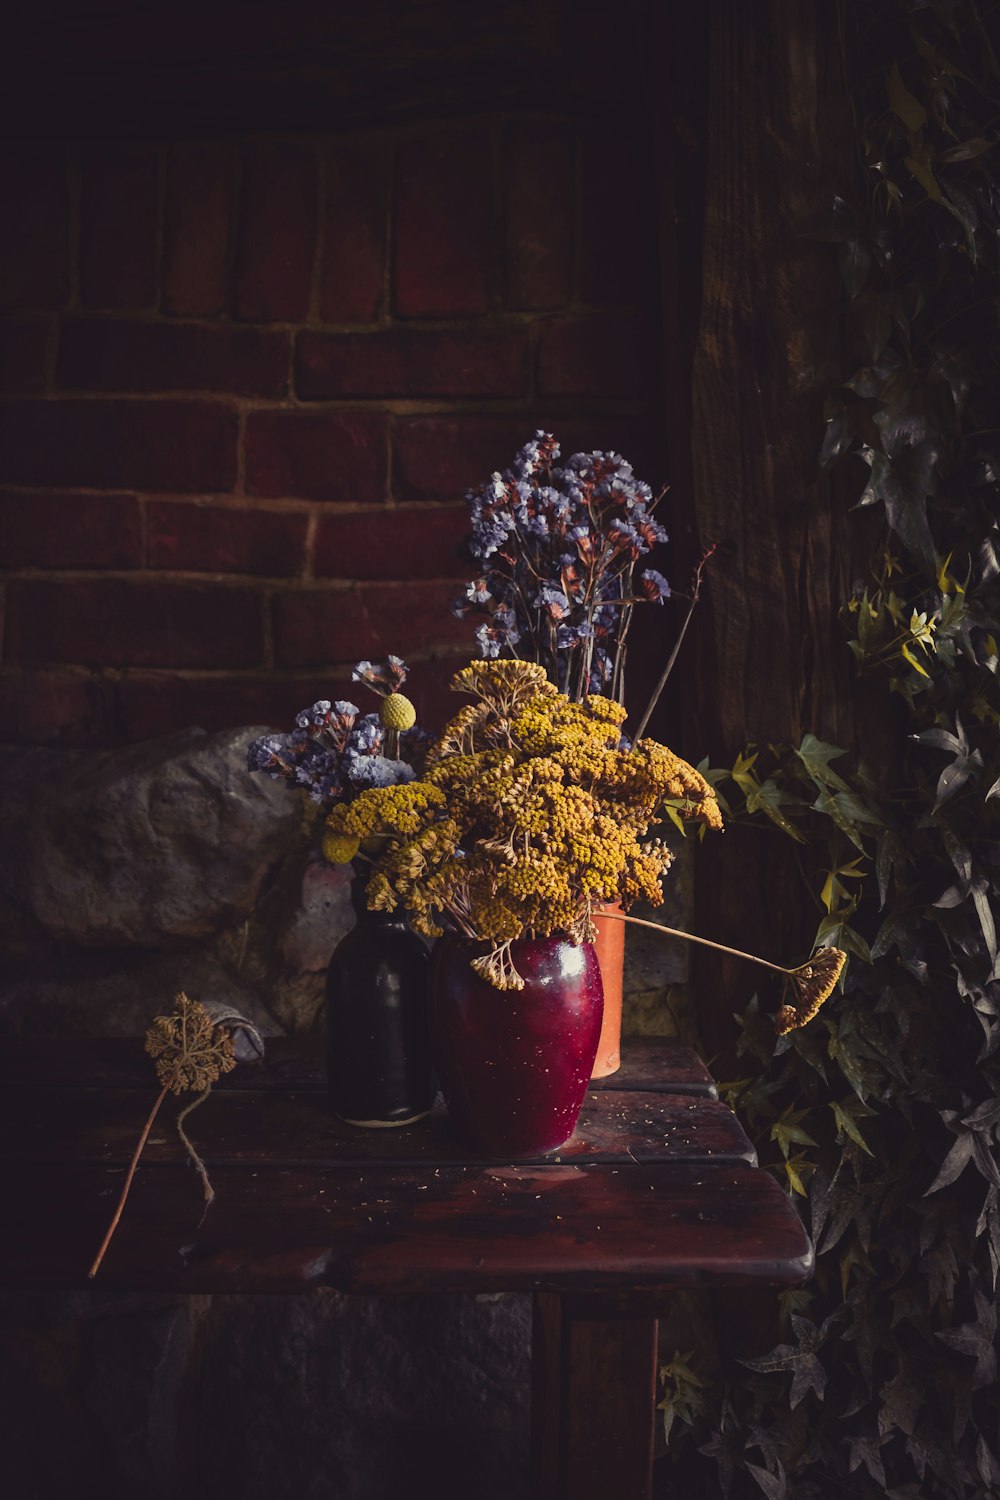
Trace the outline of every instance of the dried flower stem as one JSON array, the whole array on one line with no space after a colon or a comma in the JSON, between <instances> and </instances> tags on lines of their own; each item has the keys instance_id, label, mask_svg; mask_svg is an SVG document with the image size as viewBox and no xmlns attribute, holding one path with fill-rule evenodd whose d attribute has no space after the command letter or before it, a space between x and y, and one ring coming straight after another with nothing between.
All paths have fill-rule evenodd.
<instances>
[{"instance_id":1,"label":"dried flower stem","mask_svg":"<svg viewBox=\"0 0 1000 1500\"><path fill-rule=\"evenodd\" d=\"M647 705L633 737L636 742L641 738L662 693L678 656L693 615L699 601L703 580L704 569L717 548L717 544L713 544L705 553L696 566L688 609L670 655Z\"/></svg>"},{"instance_id":2,"label":"dried flower stem","mask_svg":"<svg viewBox=\"0 0 1000 1500\"><path fill-rule=\"evenodd\" d=\"M834 947L824 947L817 950L807 962L795 968L785 968L756 956L693 934L605 909L603 916L632 923L740 958L783 975L786 981L786 993L793 995L794 1003L783 1003L773 1018L779 1036L804 1025L815 1016L822 1005L833 992L847 961L846 952Z\"/></svg>"},{"instance_id":3,"label":"dried flower stem","mask_svg":"<svg viewBox=\"0 0 1000 1500\"><path fill-rule=\"evenodd\" d=\"M605 909L599 915L601 919L608 918L642 926L652 930L738 957L767 968L788 978L793 971L756 956L683 930L675 929L664 925Z\"/></svg>"},{"instance_id":4,"label":"dried flower stem","mask_svg":"<svg viewBox=\"0 0 1000 1500\"><path fill-rule=\"evenodd\" d=\"M88 1273L88 1278L94 1278L101 1264L121 1217L131 1186L139 1160L162 1102L170 1089L170 1081L164 1083L148 1117L133 1153L116 1210L94 1261Z\"/></svg>"}]
</instances>

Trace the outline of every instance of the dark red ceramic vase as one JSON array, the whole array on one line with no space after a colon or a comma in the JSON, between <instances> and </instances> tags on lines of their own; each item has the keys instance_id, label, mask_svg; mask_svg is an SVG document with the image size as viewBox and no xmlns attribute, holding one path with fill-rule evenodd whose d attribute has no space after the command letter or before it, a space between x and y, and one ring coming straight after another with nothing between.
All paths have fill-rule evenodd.
<instances>
[{"instance_id":1,"label":"dark red ceramic vase","mask_svg":"<svg viewBox=\"0 0 1000 1500\"><path fill-rule=\"evenodd\" d=\"M574 945L558 938L516 941L510 952L515 967L525 981L523 990L498 990L471 968L470 959L486 949L448 935L435 944L431 975L433 1047L439 1082L452 1121L467 1144L491 1156L510 1159L557 1150L573 1133L594 1064L603 1016L603 992L599 965L592 944Z\"/></svg>"}]
</instances>

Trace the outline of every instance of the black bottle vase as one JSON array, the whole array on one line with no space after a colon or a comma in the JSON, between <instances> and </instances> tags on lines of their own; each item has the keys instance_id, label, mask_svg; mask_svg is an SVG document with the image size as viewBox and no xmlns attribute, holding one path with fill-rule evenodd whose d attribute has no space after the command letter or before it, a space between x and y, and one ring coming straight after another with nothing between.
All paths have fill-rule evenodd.
<instances>
[{"instance_id":1,"label":"black bottle vase","mask_svg":"<svg viewBox=\"0 0 1000 1500\"><path fill-rule=\"evenodd\" d=\"M352 882L351 897L357 918L356 926L340 941L329 963L326 982L327 1072L332 1111L348 1124L373 1128L406 1125L424 1117L431 1111L436 1091L430 1040L429 993L429 954L402 914L368 910L366 903L366 880L359 876Z\"/></svg>"}]
</instances>

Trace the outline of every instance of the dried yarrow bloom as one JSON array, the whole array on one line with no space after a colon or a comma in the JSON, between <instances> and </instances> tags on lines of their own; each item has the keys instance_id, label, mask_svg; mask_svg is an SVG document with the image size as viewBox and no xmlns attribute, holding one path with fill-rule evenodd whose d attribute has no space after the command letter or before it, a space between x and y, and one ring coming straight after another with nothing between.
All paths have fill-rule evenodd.
<instances>
[{"instance_id":1,"label":"dried yarrow bloom","mask_svg":"<svg viewBox=\"0 0 1000 1500\"><path fill-rule=\"evenodd\" d=\"M203 1092L223 1074L232 1071L236 1064L234 1044L228 1030L216 1025L202 1005L182 992L175 998L175 1009L169 1015L156 1017L146 1034L145 1050L155 1061L155 1071L161 1083L177 1094L187 1091Z\"/></svg>"},{"instance_id":2,"label":"dried yarrow bloom","mask_svg":"<svg viewBox=\"0 0 1000 1500\"><path fill-rule=\"evenodd\" d=\"M721 822L713 790L693 768L653 741L641 741L633 751L620 749L621 705L596 696L574 703L554 688L536 662L477 662L457 673L452 685L479 700L458 712L428 755L422 781L363 792L350 806L336 806L327 823L333 833L365 838L378 832L385 840L369 890L369 904L383 909L406 908L417 931L436 936L446 922L469 937L491 945L474 966L500 988L517 988L520 982L510 958L509 943L519 938L564 933L576 942L590 938L592 907L606 901L662 900L660 880L669 862L666 849L645 837L669 797L684 815L715 827Z\"/></svg>"},{"instance_id":3,"label":"dried yarrow bloom","mask_svg":"<svg viewBox=\"0 0 1000 1500\"><path fill-rule=\"evenodd\" d=\"M780 1036L803 1026L813 1019L835 988L846 963L846 953L834 947L825 947L818 950L806 964L788 972L789 985L795 998L794 1003L782 1005L775 1016L775 1029Z\"/></svg>"}]
</instances>

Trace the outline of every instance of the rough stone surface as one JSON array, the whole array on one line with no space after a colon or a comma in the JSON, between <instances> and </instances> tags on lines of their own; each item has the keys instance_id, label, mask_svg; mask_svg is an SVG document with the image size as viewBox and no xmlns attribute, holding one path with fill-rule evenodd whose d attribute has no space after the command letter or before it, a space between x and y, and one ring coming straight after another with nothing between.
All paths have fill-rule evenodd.
<instances>
[{"instance_id":1,"label":"rough stone surface","mask_svg":"<svg viewBox=\"0 0 1000 1500\"><path fill-rule=\"evenodd\" d=\"M441 1500L526 1500L528 1489L530 1362L530 1299L523 1296L378 1299L349 1298L321 1291L297 1297L150 1298L103 1293L96 1288L81 1294L0 1298L0 1398L3 1414L5 1493L20 1500L120 1497L124 1500L211 1500L238 1495L241 1500L385 1500L430 1494Z\"/></svg>"},{"instance_id":2,"label":"rough stone surface","mask_svg":"<svg viewBox=\"0 0 1000 1500\"><path fill-rule=\"evenodd\" d=\"M285 1028L274 1018L268 992L227 966L211 948L196 947L166 951L66 949L46 962L26 963L9 969L0 982L0 1034L51 1032L65 1035L142 1036L156 1016L169 1011L179 990L198 1000L221 1002L236 1009L266 1035L280 1034Z\"/></svg>"},{"instance_id":3,"label":"rough stone surface","mask_svg":"<svg viewBox=\"0 0 1000 1500\"><path fill-rule=\"evenodd\" d=\"M268 875L282 855L301 820L301 806L284 785L246 772L245 747L254 730L236 730L210 735L194 730L122 749L77 756L56 785L39 800L32 827L29 891L34 917L58 941L98 947L155 947L205 938L248 917Z\"/></svg>"}]
</instances>

